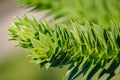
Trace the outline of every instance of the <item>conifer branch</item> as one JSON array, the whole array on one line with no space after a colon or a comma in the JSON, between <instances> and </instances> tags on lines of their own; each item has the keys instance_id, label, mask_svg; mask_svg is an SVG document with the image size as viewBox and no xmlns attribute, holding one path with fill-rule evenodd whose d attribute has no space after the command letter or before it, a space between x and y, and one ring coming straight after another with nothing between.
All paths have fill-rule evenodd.
<instances>
[{"instance_id":1,"label":"conifer branch","mask_svg":"<svg viewBox=\"0 0 120 80\"><path fill-rule=\"evenodd\" d=\"M11 38L11 40L15 40L18 41L18 46L25 48L31 57L34 62L39 63L42 68L43 66L47 68L52 67L57 67L57 66L61 67L65 65L70 64L71 65L68 70L66 74L66 76L70 75L69 76L68 80L74 80L79 75L83 75L83 79L88 80L92 79L96 73L97 74L98 74L97 78L99 79L106 78L106 80L108 80L114 76L115 75L116 75L115 71L120 65L120 30L116 23L111 23L109 29L104 28L104 26L101 26L97 24L94 24L90 25L88 21L85 21L85 25L82 25L76 22L71 21L70 25L72 26L67 26L63 24L53 26L53 30L50 25L46 22L39 22L35 19L29 19L25 16L22 20L21 18L16 18L16 22L12 22L12 27L9 29ZM110 74L105 77L103 76L107 74Z\"/></svg>"}]
</instances>

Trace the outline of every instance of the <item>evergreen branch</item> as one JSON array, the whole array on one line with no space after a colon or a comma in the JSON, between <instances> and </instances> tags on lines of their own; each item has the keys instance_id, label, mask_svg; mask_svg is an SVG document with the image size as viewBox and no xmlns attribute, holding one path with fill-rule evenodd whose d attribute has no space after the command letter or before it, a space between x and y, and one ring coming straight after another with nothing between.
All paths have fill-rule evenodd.
<instances>
[{"instance_id":1,"label":"evergreen branch","mask_svg":"<svg viewBox=\"0 0 120 80\"><path fill-rule=\"evenodd\" d=\"M102 26L95 24L90 25L89 22L85 21L85 25L80 25L79 23L75 22L71 22L71 26L67 26L63 24L59 25L53 25L54 29L52 29L50 25L45 22L38 22L37 20L33 19L29 19L26 17L22 18L24 19L16 18L17 22L12 23L12 27L8 30L10 31L11 40L14 40L18 41L18 46L25 48L28 52L34 62L38 63L41 67L45 66L46 68L59 66L61 67L68 64L71 64L66 74L66 76L70 75L69 76L68 80L73 80L79 76L79 75L83 75L83 79L87 80L91 80L96 74L98 74L97 79L104 79L108 80L118 73L120 73L120 71L116 73L116 69L120 66L120 30L117 24L111 23L109 29L105 29L104 26Z\"/></svg>"}]
</instances>

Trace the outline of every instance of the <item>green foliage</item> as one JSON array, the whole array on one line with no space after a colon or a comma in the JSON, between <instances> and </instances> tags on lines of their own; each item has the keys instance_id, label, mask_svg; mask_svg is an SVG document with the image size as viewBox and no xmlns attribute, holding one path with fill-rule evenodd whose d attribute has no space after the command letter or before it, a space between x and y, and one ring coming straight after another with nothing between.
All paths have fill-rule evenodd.
<instances>
[{"instance_id":1,"label":"green foliage","mask_svg":"<svg viewBox=\"0 0 120 80\"><path fill-rule=\"evenodd\" d=\"M57 19L64 18L63 21L64 22L69 22L70 19L75 20L80 23L83 24L84 24L84 22L83 18L87 19L90 23L91 25L91 21L92 22L103 25L104 27L108 27L109 29L109 24L112 20L113 21L118 25L120 25L120 0L58 0L60 1L56 0L17 0L25 6L32 7L33 7L33 10L39 10L37 11L42 10L48 9L50 10L46 16L48 16L52 14L53 14L56 16L53 18Z\"/></svg>"},{"instance_id":2,"label":"green foliage","mask_svg":"<svg viewBox=\"0 0 120 80\"><path fill-rule=\"evenodd\" d=\"M63 20L63 24L58 25L54 24L51 26L46 22L39 22L35 19L29 19L26 17L22 18L24 19L16 18L16 22L12 23L12 27L8 30L11 32L11 39L14 40L18 41L18 46L25 48L31 57L34 62L40 64L41 68L43 66L47 68L52 67L57 67L57 66L61 67L65 65L69 64L70 66L67 71L64 80L68 76L68 80L72 80L76 79L79 75L82 75L82 79L87 80L91 80L94 78L97 80L107 80L111 79L114 75L120 74L120 20L120 0L58 0L60 1L54 0L18 0L18 2L23 3L23 6L33 7L33 10L49 10L45 17L55 14L54 15L55 20L62 18ZM75 21L69 21L70 19ZM50 28L53 27L55 28Z\"/></svg>"},{"instance_id":3,"label":"green foliage","mask_svg":"<svg viewBox=\"0 0 120 80\"><path fill-rule=\"evenodd\" d=\"M120 65L120 30L117 24L113 23L109 24L109 29L103 28L105 27L100 25L94 24L90 25L89 21L85 21L85 25L80 25L79 23L71 21L70 26L67 26L63 24L50 26L47 22L39 22L35 19L29 19L26 17L22 18L24 19L16 18L17 22L12 23L12 27L9 29L12 41L13 40L17 40L18 42L18 46L20 46L26 49L32 58L34 62L39 63L41 67L45 66L46 68L53 67L57 67L57 66L61 67L65 65L70 64L70 66L68 70L67 71L65 78L69 75L68 80L73 80L79 76L79 75L83 75L83 77L82 78L86 80L90 80L95 76L97 77L96 80L100 79L101 80L108 80L114 76L115 75L120 73L119 69L118 68ZM50 27L54 27L53 29ZM97 76L95 75L98 74Z\"/></svg>"}]
</instances>

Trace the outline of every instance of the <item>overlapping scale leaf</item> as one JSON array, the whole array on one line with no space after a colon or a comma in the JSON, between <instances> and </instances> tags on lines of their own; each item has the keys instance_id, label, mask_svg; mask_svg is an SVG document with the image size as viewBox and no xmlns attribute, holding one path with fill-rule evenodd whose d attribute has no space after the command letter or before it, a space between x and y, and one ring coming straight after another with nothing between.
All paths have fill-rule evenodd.
<instances>
[{"instance_id":1,"label":"overlapping scale leaf","mask_svg":"<svg viewBox=\"0 0 120 80\"><path fill-rule=\"evenodd\" d=\"M69 80L72 80L78 76L78 75L83 74L84 77L85 75L85 79L90 80L99 69L100 71L100 69L105 67L108 62L109 64L112 59L112 64L108 66L106 67L108 67L105 73L104 71L104 70L100 73L106 74L104 73L108 74L110 75L106 78L109 79L113 76L114 71L118 66L120 64L118 58L113 59L115 58L113 57L115 57L119 56L120 52L120 47L116 45L119 44L120 38L118 42L118 40L120 33L119 35L119 30L117 26L112 26L110 30L105 29L98 25L93 24L95 25L91 26L87 26L89 27L87 29L86 26L82 27L81 25L77 27L76 31L75 29L74 28L72 32L74 32L74 31L77 33L73 33L74 37L75 37L80 40L79 41L79 43L83 43L81 44L77 44L80 46L85 46L83 45L87 46L85 48L86 55L84 55L85 60L83 62L85 63L81 63L84 65L82 65L82 69L81 70L81 65L80 66L76 66L71 74L75 74L71 76L70 76ZM95 36L94 37L94 42L93 44L89 46L89 43L91 42L86 43L87 41L87 39L88 41L92 40L92 39L88 40L88 39L89 32L87 31L91 30L92 34L93 35L89 37ZM82 36L79 32L83 33L83 34ZM116 33L114 33L114 30L116 30ZM85 30L82 28L86 28L86 30ZM110 33L108 36L108 32ZM117 36L117 38L114 37ZM87 59L86 56L87 56L88 56ZM75 69L76 72L74 72ZM75 36L80 36L78 37ZM89 63L87 62L90 61ZM87 32L87 36L86 34ZM115 60L117 59L117 61ZM113 66L114 64L114 68ZM115 66L116 64L116 68ZM92 66L92 70L91 68ZM76 70L77 68L77 72ZM86 39L83 39L84 38ZM78 42L77 40L76 41ZM86 48L87 47L89 48Z\"/></svg>"}]
</instances>

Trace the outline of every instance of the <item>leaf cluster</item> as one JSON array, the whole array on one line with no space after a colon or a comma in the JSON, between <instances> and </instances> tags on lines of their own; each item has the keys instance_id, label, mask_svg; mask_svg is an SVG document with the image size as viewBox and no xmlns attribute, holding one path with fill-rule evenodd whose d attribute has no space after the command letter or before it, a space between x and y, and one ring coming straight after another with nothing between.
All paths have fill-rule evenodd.
<instances>
[{"instance_id":1,"label":"leaf cluster","mask_svg":"<svg viewBox=\"0 0 120 80\"><path fill-rule=\"evenodd\" d=\"M91 79L98 74L97 78L95 79L108 80L111 78L115 75L120 73L117 68L120 66L120 30L117 24L113 23L110 24L109 29L103 28L105 27L97 24L94 24L90 25L89 21L85 21L85 25L82 25L74 21L70 21L70 26L67 26L63 24L50 26L47 22L42 22L38 21L35 19L29 19L26 17L22 18L24 19L18 18L16 18L16 22L12 23L12 27L9 29L12 41L13 40L17 40L18 42L18 46L20 46L26 49L29 54L35 62L40 64L41 67L45 66L46 68L59 66L61 67L67 64L71 65L68 69L65 78L69 75L68 80L73 80L80 75L83 75L83 79L89 80ZM55 28L50 28L53 27Z\"/></svg>"}]
</instances>

